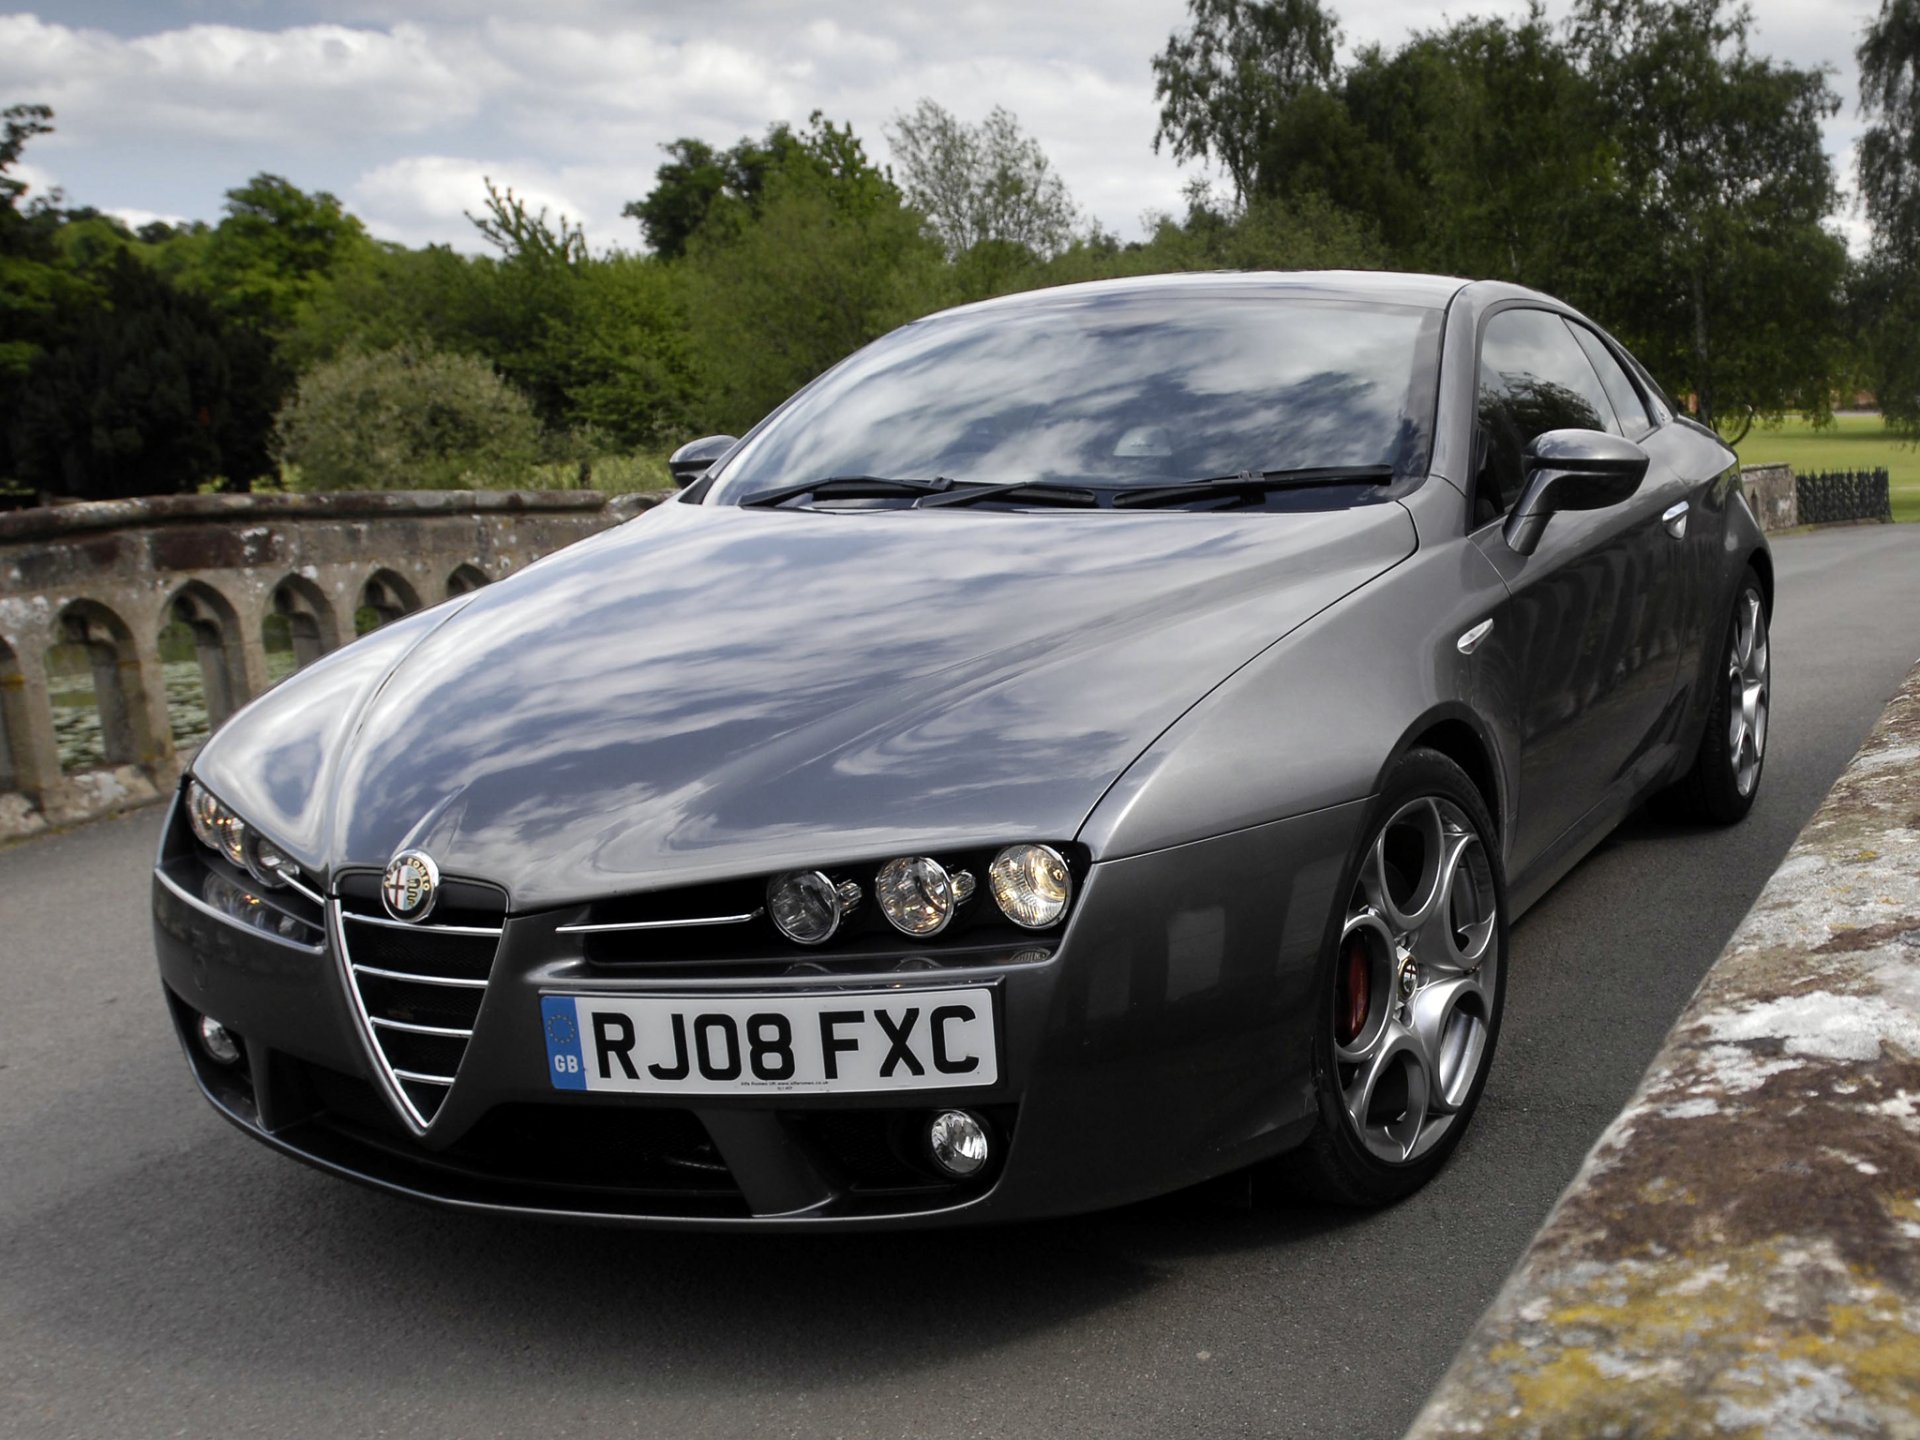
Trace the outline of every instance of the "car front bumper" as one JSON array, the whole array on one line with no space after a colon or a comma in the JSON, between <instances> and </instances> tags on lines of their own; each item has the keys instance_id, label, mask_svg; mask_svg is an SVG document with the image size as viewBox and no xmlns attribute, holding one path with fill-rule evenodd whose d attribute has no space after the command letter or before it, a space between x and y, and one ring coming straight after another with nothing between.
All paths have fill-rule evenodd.
<instances>
[{"instance_id":1,"label":"car front bumper","mask_svg":"<svg viewBox=\"0 0 1920 1440\"><path fill-rule=\"evenodd\" d=\"M316 1167L381 1189L458 1208L671 1228L892 1228L1020 1219L1093 1210L1175 1190L1284 1151L1313 1123L1309 1033L1336 890L1365 807L1360 801L1152 854L1093 864L1061 944L1044 962L905 969L879 976L808 973L726 982L726 994L993 986L1001 1072L992 1086L872 1095L625 1096L555 1090L540 1017L542 994L708 993L715 982L555 959L553 915L508 915L457 1076L422 1134L390 1104L342 967L337 920L315 930L261 922L275 912L195 845L178 810L169 820L153 887L156 950L169 1004L196 1081L220 1114L257 1139ZM977 1179L954 1183L915 1159L913 1139L937 1108L976 1111L994 1130L996 1156ZM242 1063L218 1065L197 1040L200 1017L211 1016L242 1040Z\"/></svg>"}]
</instances>

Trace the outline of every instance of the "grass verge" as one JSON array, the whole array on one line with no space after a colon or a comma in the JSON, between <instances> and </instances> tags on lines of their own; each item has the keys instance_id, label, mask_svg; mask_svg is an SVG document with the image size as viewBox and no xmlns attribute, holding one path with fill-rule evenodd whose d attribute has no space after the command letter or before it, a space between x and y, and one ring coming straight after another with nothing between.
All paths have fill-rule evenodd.
<instances>
[{"instance_id":1,"label":"grass verge","mask_svg":"<svg viewBox=\"0 0 1920 1440\"><path fill-rule=\"evenodd\" d=\"M1757 424L1737 448L1742 464L1787 463L1798 473L1886 468L1890 477L1894 518L1898 521L1920 521L1920 449L1902 442L1888 432L1877 414L1836 416L1831 425L1817 428L1804 419L1792 418L1776 426Z\"/></svg>"}]
</instances>

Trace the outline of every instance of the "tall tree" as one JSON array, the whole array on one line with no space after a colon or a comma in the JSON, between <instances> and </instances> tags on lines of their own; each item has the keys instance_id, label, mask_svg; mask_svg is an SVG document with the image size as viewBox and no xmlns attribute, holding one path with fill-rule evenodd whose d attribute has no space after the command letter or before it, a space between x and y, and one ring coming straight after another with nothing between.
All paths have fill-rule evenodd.
<instances>
[{"instance_id":1,"label":"tall tree","mask_svg":"<svg viewBox=\"0 0 1920 1440\"><path fill-rule=\"evenodd\" d=\"M1015 115L996 105L981 123L970 126L932 100L923 98L911 113L898 116L887 133L908 201L927 216L952 259L987 244L1015 246L1043 259L1059 253L1071 240L1077 213L1067 187L1036 140L1022 131Z\"/></svg>"},{"instance_id":2,"label":"tall tree","mask_svg":"<svg viewBox=\"0 0 1920 1440\"><path fill-rule=\"evenodd\" d=\"M1152 61L1161 111L1153 148L1168 144L1176 161L1214 160L1228 171L1238 200L1272 190L1262 186L1261 158L1286 108L1306 91L1326 88L1333 80L1341 29L1333 13L1316 0L1189 0L1190 28L1172 35L1165 50Z\"/></svg>"},{"instance_id":3,"label":"tall tree","mask_svg":"<svg viewBox=\"0 0 1920 1440\"><path fill-rule=\"evenodd\" d=\"M198 249L194 266L182 277L209 295L226 312L243 317L279 335L292 328L303 305L339 266L370 245L359 219L346 212L338 199L325 191L304 192L283 177L262 173L227 193L226 214Z\"/></svg>"},{"instance_id":4,"label":"tall tree","mask_svg":"<svg viewBox=\"0 0 1920 1440\"><path fill-rule=\"evenodd\" d=\"M853 350L895 326L944 303L939 250L886 172L873 164L850 129L825 122L816 113L802 147L767 176L757 210L708 217L689 251L689 308L696 362L709 390L700 413L709 429L740 431L793 391Z\"/></svg>"},{"instance_id":5,"label":"tall tree","mask_svg":"<svg viewBox=\"0 0 1920 1440\"><path fill-rule=\"evenodd\" d=\"M104 269L105 301L72 318L58 341L35 365L21 388L8 426L19 477L44 492L89 499L183 491L217 479L242 486L272 470L266 442L283 384L269 339L242 323L229 320L201 295L178 289L127 251L119 252Z\"/></svg>"},{"instance_id":6,"label":"tall tree","mask_svg":"<svg viewBox=\"0 0 1920 1440\"><path fill-rule=\"evenodd\" d=\"M1739 440L1758 416L1798 408L1825 414L1839 367L1836 339L1846 263L1845 245L1822 224L1837 200L1832 169L1821 142L1820 122L1839 107L1823 71L1757 58L1749 49L1750 12L1718 0L1579 0L1568 23L1571 47L1595 87L1601 121L1615 148L1615 177L1609 201L1632 223L1610 229L1624 243L1586 270L1587 300L1611 319L1669 384L1694 396L1700 418Z\"/></svg>"},{"instance_id":7,"label":"tall tree","mask_svg":"<svg viewBox=\"0 0 1920 1440\"><path fill-rule=\"evenodd\" d=\"M44 105L14 105L0 112L0 397L8 379L19 380L42 352L62 309L87 299L87 289L60 261L56 235L62 220L55 195L28 199L28 185L13 172L30 140L52 132L53 111Z\"/></svg>"},{"instance_id":8,"label":"tall tree","mask_svg":"<svg viewBox=\"0 0 1920 1440\"><path fill-rule=\"evenodd\" d=\"M1920 441L1920 0L1883 0L1879 15L1867 29L1857 53L1861 68L1861 108L1870 121L1858 145L1861 199L1875 236L1858 285L1861 328L1865 331L1869 376L1886 422L1911 440Z\"/></svg>"},{"instance_id":9,"label":"tall tree","mask_svg":"<svg viewBox=\"0 0 1920 1440\"><path fill-rule=\"evenodd\" d=\"M696 234L704 227L737 226L759 212L770 177L797 165L813 172L816 178L842 188L844 201L863 186L869 189L868 199L886 201L893 188L889 177L870 163L850 127L836 124L815 110L803 132L781 121L771 125L763 138L744 137L728 150L720 151L701 140L684 137L662 147L671 159L656 171L655 186L644 198L626 203L622 214L639 222L649 248L664 260L686 254Z\"/></svg>"}]
</instances>

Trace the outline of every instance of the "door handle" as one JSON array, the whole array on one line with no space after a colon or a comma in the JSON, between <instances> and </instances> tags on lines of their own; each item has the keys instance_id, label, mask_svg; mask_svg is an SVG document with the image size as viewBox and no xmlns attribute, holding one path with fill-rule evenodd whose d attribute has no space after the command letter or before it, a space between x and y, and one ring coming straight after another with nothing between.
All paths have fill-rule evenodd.
<instances>
[{"instance_id":1,"label":"door handle","mask_svg":"<svg viewBox=\"0 0 1920 1440\"><path fill-rule=\"evenodd\" d=\"M1471 655L1493 627L1493 620L1488 618L1467 630L1458 637L1456 645L1461 654Z\"/></svg>"},{"instance_id":2,"label":"door handle","mask_svg":"<svg viewBox=\"0 0 1920 1440\"><path fill-rule=\"evenodd\" d=\"M1682 500L1668 508L1662 515L1662 521L1669 534L1676 539L1683 539L1686 533L1690 505L1688 501Z\"/></svg>"}]
</instances>

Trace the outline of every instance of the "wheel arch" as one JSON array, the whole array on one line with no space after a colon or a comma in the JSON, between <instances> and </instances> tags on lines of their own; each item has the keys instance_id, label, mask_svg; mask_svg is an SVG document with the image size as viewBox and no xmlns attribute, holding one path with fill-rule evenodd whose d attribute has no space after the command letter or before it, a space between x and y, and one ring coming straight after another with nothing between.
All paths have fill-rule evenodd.
<instances>
[{"instance_id":1,"label":"wheel arch","mask_svg":"<svg viewBox=\"0 0 1920 1440\"><path fill-rule=\"evenodd\" d=\"M1503 847L1509 827L1505 799L1505 785L1491 733L1479 716L1463 702L1447 702L1433 708L1411 724L1386 759L1375 782L1374 791L1379 794L1387 772L1403 756L1415 748L1428 748L1448 757L1465 772L1486 805Z\"/></svg>"},{"instance_id":2,"label":"wheel arch","mask_svg":"<svg viewBox=\"0 0 1920 1440\"><path fill-rule=\"evenodd\" d=\"M1770 623L1774 609L1774 574L1770 552L1764 547L1757 547L1747 557L1746 564L1754 570L1760 582L1765 613Z\"/></svg>"}]
</instances>

